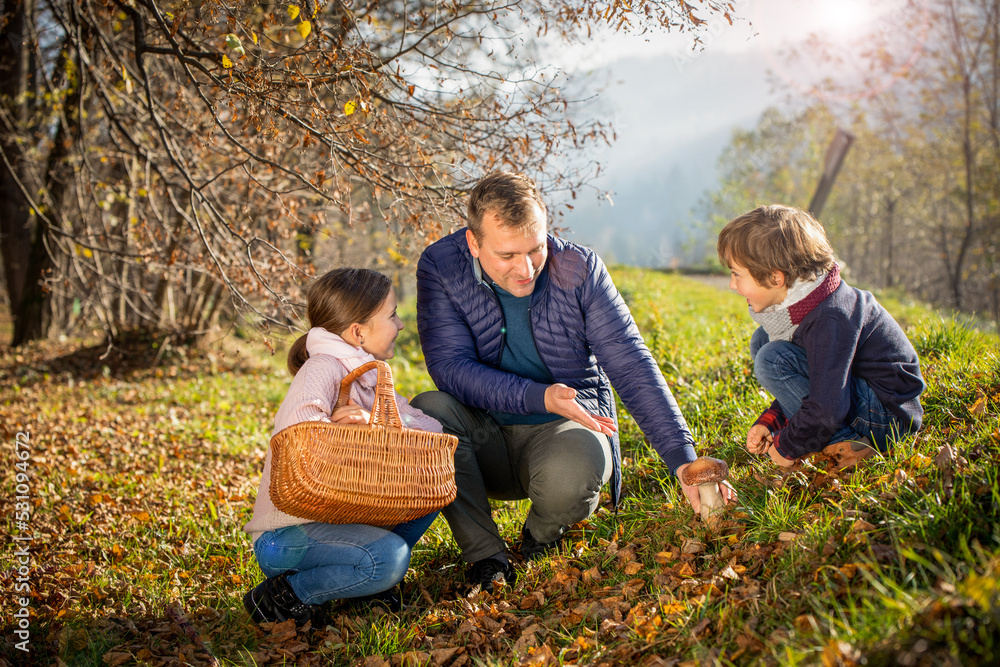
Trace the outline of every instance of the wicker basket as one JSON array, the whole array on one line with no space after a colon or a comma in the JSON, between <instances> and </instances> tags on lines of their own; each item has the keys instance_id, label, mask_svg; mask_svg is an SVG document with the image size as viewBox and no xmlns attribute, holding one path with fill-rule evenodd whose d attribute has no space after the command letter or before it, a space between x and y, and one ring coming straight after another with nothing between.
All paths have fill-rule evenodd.
<instances>
[{"instance_id":1,"label":"wicker basket","mask_svg":"<svg viewBox=\"0 0 1000 667\"><path fill-rule=\"evenodd\" d=\"M359 367L342 380L336 407L347 405L353 381L374 368L378 369L375 398L368 425L303 422L284 429L271 438L271 476L269 489L272 502L281 511L305 519L334 524L357 523L380 526L390 526L421 517L450 503L456 496L454 454L458 440L454 435L432 433L403 427L396 403L390 367L383 361L373 361Z\"/></svg>"}]
</instances>

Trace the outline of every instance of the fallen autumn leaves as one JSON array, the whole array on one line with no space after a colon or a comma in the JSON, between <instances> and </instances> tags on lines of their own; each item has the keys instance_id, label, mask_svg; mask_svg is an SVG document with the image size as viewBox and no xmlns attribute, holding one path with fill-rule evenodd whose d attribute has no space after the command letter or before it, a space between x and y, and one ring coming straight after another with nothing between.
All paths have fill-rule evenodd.
<instances>
[{"instance_id":1,"label":"fallen autumn leaves","mask_svg":"<svg viewBox=\"0 0 1000 667\"><path fill-rule=\"evenodd\" d=\"M939 496L938 512L947 512L949 497L963 497L962 513L978 515L988 526L995 519L996 472L997 447L944 442L940 429L894 452L892 460L864 464L864 477L829 472L821 456L783 475L744 457L733 466L742 501L710 532L679 500L674 487L634 471L626 481L630 492L618 516L606 508L573 530L563 554L525 566L515 587L463 598L453 550L443 542L426 541L404 588L409 607L401 616L335 607L327 627L296 629L289 624L251 625L238 600L258 576L242 526L249 516L270 419L287 383L286 377L249 363L197 354L160 360L167 365L146 369L149 359L110 365L93 355L60 355L48 345L22 351L3 351L0 420L5 443L30 428L32 441L31 595L32 657L42 663L129 665L301 664L430 665L449 667L483 664L675 665L716 662L775 662L783 647L795 645L829 665L858 663L863 649L887 655L929 655L916 640L891 645L847 637L822 606L865 596L883 575L879 568L911 568L929 554L899 517L927 513L919 503ZM981 618L961 578L944 575L926 591L912 594L914 631ZM975 418L989 420L998 403L1000 381L988 380ZM633 440L629 470L655 472L658 464ZM7 660L21 662L6 625L0 647ZM11 497L0 499L4 517L13 512ZM4 590L13 588L13 574L3 571ZM991 573L988 556L979 570ZM971 427L955 422L955 434Z\"/></svg>"}]
</instances>

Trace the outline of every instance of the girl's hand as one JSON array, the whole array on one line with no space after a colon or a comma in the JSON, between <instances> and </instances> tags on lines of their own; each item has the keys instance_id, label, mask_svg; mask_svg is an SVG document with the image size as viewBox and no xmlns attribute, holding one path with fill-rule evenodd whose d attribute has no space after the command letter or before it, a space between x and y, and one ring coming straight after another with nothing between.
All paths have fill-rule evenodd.
<instances>
[{"instance_id":1,"label":"girl's hand","mask_svg":"<svg viewBox=\"0 0 1000 667\"><path fill-rule=\"evenodd\" d=\"M330 420L334 423L349 423L366 424L370 421L371 417L370 413L359 406L353 399L349 399L348 404L335 410L331 416Z\"/></svg>"},{"instance_id":2,"label":"girl's hand","mask_svg":"<svg viewBox=\"0 0 1000 667\"><path fill-rule=\"evenodd\" d=\"M771 446L772 442L770 431L767 427L761 424L758 424L751 427L748 432L747 437L746 446L749 452L755 454L762 454Z\"/></svg>"}]
</instances>

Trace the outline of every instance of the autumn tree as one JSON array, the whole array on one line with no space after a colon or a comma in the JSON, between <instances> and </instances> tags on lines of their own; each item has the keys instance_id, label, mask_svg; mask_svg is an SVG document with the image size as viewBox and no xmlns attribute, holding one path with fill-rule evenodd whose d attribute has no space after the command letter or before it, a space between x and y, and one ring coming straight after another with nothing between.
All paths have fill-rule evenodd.
<instances>
[{"instance_id":1,"label":"autumn tree","mask_svg":"<svg viewBox=\"0 0 1000 667\"><path fill-rule=\"evenodd\" d=\"M295 3L171 0L4 0L0 39L0 174L2 255L17 344L43 335L48 325L63 330L76 320L96 318L111 337L136 329L197 336L223 310L240 311L259 322L286 324L293 315L298 283L315 272L319 247L341 260L360 228L403 241L398 256L449 229L459 216L459 198L482 173L505 166L531 173L546 190L579 188L591 171L566 157L588 142L606 139L607 128L599 119L575 117L562 74L536 61L542 38L581 39L597 24L624 30L697 30L710 15L732 10L726 1L646 0L634 3L536 0L425 2L302 1Z\"/></svg>"}]
</instances>

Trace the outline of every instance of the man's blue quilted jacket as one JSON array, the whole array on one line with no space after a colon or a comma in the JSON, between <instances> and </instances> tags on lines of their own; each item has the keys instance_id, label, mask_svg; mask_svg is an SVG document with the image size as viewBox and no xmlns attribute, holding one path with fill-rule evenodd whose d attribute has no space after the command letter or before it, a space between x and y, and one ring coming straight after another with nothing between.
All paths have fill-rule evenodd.
<instances>
[{"instance_id":1,"label":"man's blue quilted jacket","mask_svg":"<svg viewBox=\"0 0 1000 667\"><path fill-rule=\"evenodd\" d=\"M671 470L696 459L692 437L674 399L603 262L592 250L548 235L548 261L531 297L530 316L537 351L556 381L577 389L577 399L589 412L617 419L613 386L638 425ZM544 385L498 370L505 338L503 315L498 299L469 251L464 228L432 244L423 252L417 267L417 318L419 335L428 371L438 389L475 408L521 414L544 413ZM610 491L616 504L620 493L621 465L617 435L612 442L615 461Z\"/></svg>"}]
</instances>

